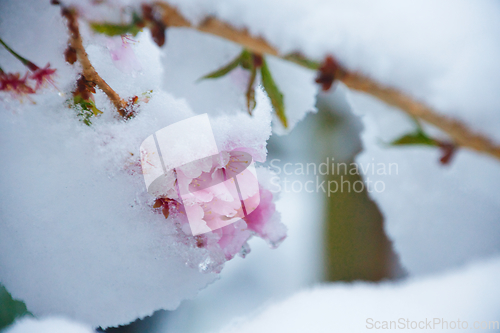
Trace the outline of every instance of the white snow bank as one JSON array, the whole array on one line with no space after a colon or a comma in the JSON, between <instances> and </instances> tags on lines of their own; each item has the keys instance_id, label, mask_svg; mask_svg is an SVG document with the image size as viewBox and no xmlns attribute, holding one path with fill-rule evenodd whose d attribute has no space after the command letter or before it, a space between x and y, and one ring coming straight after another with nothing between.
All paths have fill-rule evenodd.
<instances>
[{"instance_id":1,"label":"white snow bank","mask_svg":"<svg viewBox=\"0 0 500 333\"><path fill-rule=\"evenodd\" d=\"M149 314L160 308L175 309L183 298L195 296L198 290L217 278L211 274L206 275L187 267L179 254L189 252L189 244L177 244L175 227L162 216L154 213L149 205L153 198L148 195L138 165L139 147L142 140L156 130L190 112L182 103L177 103L168 95L157 94L144 109L144 113L128 123L105 123L87 127L77 120L72 110L59 105L60 100L46 101L40 106L26 107L22 114L4 114L0 123L1 132L0 149L4 157L0 182L2 188L0 238L0 280L15 298L23 300L34 315L59 314L85 322L93 326L111 326L126 323ZM175 117L163 112L164 107L176 110Z\"/></svg>"},{"instance_id":2,"label":"white snow bank","mask_svg":"<svg viewBox=\"0 0 500 333\"><path fill-rule=\"evenodd\" d=\"M1 37L16 51L41 66L48 62L58 70L57 85L61 92L48 88L33 98L36 103L10 101L0 104L0 152L3 157L0 175L0 281L14 297L25 302L30 312L37 316L60 315L96 326L106 327L125 324L161 309L175 309L183 299L194 297L200 289L217 279L217 274L201 274L196 267L187 267L186 262L198 264L208 255L204 249L199 249L176 228L171 218L167 220L151 208L154 198L148 195L139 166L139 147L143 140L156 131L175 122L195 115L187 105L161 90L160 50L151 41L148 33L139 34L137 43L132 46L141 57L144 70L133 75L114 68L103 36L86 45L94 67L122 97L127 98L152 89L150 102L141 102L139 115L126 122L116 119L116 111L101 91L96 94L96 105L105 113L98 118L92 118L93 125L89 127L80 122L75 111L65 106L77 73L78 65L72 67L64 63L63 53L68 39L65 25L57 7L47 2L32 1L3 4L0 13ZM271 132L270 108L263 93L258 92L255 116L251 118L237 116L212 119L217 143L222 150L243 146L253 148L263 161L267 155L266 142ZM26 71L16 59L1 49L2 69L9 72ZM85 42L90 41L90 34L81 24ZM196 136L198 132L193 127L191 135Z\"/></svg>"},{"instance_id":3,"label":"white snow bank","mask_svg":"<svg viewBox=\"0 0 500 333\"><path fill-rule=\"evenodd\" d=\"M4 333L93 333L94 331L89 327L73 321L60 317L49 317L38 319L27 317L25 317L15 322L12 326L5 329Z\"/></svg>"},{"instance_id":4,"label":"white snow bank","mask_svg":"<svg viewBox=\"0 0 500 333\"><path fill-rule=\"evenodd\" d=\"M500 184L500 165L498 161L488 156L461 149L456 154L449 165L440 165L439 160L441 152L437 147L413 146L390 147L388 143L405 134L415 131L416 125L409 119L396 110L366 95L358 93L350 93L354 112L361 116L364 127L362 134L363 150L356 160L359 166L365 167L366 173L360 172L366 181L372 181L370 196L377 204L384 216L385 230L391 239L404 267L412 274L435 272L480 258L490 257L500 252L500 201L498 195Z\"/></svg>"},{"instance_id":5,"label":"white snow bank","mask_svg":"<svg viewBox=\"0 0 500 333\"><path fill-rule=\"evenodd\" d=\"M500 257L491 260L464 267L458 270L438 275L398 282L367 283L363 282L347 283L336 283L319 286L311 290L305 290L284 301L267 307L253 317L237 320L220 332L226 333L265 332L364 332L383 327L384 321L394 329L415 329L447 331L456 331L459 324L461 329L495 325L495 329L484 331L497 331L500 308L500 287L497 282L500 271Z\"/></svg>"}]
</instances>

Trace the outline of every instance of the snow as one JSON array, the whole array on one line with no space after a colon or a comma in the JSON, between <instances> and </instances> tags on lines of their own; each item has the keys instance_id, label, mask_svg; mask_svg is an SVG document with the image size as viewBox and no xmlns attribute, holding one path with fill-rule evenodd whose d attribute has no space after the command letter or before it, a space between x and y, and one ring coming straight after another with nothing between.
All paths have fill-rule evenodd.
<instances>
[{"instance_id":1,"label":"snow","mask_svg":"<svg viewBox=\"0 0 500 333\"><path fill-rule=\"evenodd\" d=\"M26 106L21 114L5 114L0 125L2 136L0 148L4 156L9 156L2 165L3 170L0 182L4 194L1 206L0 247L1 281L15 297L23 300L35 315L63 314L96 326L116 326L150 314L157 309L175 309L183 298L195 297L197 291L216 279L215 274L203 274L186 266L181 253L185 257L196 251L187 244L179 243L174 226L161 215L154 214L150 207L153 198L148 195L138 167L139 148L142 140L155 131L193 114L185 104L164 93L157 92L145 106L140 114L127 123L98 119L92 128L82 125L68 109L60 105L60 99L47 99L38 105ZM265 141L255 145L265 149ZM269 109L262 114L269 119Z\"/></svg>"},{"instance_id":2,"label":"snow","mask_svg":"<svg viewBox=\"0 0 500 333\"><path fill-rule=\"evenodd\" d=\"M379 284L362 282L348 283L331 283L304 290L283 301L268 305L248 316L237 319L220 331L225 333L234 332L291 332L365 332L382 326L384 321L389 323L394 320L393 329L415 329L420 325L420 329L427 330L437 329L444 332L465 328L472 329L474 325L490 325L491 320L496 327L486 331L497 331L498 315L500 308L500 288L497 283L500 272L500 257L493 259L466 266L456 270L422 278L413 278L402 282L384 282Z\"/></svg>"},{"instance_id":3,"label":"snow","mask_svg":"<svg viewBox=\"0 0 500 333\"><path fill-rule=\"evenodd\" d=\"M364 127L362 134L363 150L357 157L356 162L360 165L386 166L387 171L391 163L397 166L392 168L393 174L379 174L371 169L367 173L360 172L366 180L384 183L384 190L379 184L379 191L372 189L371 196L383 213L386 232L391 239L404 267L413 275L440 271L444 269L482 258L498 254L500 247L500 201L497 194L500 183L500 166L497 160L483 155L460 149L449 165L444 166L439 163L440 152L437 148L417 146L391 147L386 144L403 135L415 131L415 124L396 110L364 94L351 92L349 96L353 106L353 111L361 116Z\"/></svg>"},{"instance_id":4,"label":"snow","mask_svg":"<svg viewBox=\"0 0 500 333\"><path fill-rule=\"evenodd\" d=\"M272 133L286 134L309 112L315 112L316 87L313 72L271 57L267 58L272 75L283 94L290 128L285 131L271 112L270 102L260 87L256 92L257 106L252 116L246 114L244 92L248 74L238 69L221 79L197 81L200 77L226 64L242 51L238 45L188 29L168 28L166 48L158 49L148 31L138 34L127 52L132 69L115 65L109 49L110 38L94 35L83 22L81 29L87 53L99 74L125 99L151 91L151 100L140 104L141 112L129 122L119 121L111 103L101 91L96 94L96 104L105 114L93 120L92 128L82 124L66 103L80 68L63 62L68 35L58 7L34 0L2 3L0 13L0 36L18 52L41 67L49 62L58 71L57 90L49 88L33 98L35 103L3 100L0 121L0 150L2 157L0 216L0 282L36 316L59 314L94 327L117 326L145 316L158 309L176 309L182 300L195 297L198 291L219 278L216 274L201 274L197 267L206 254L181 237L171 222L151 209L153 198L148 195L138 166L140 143L151 134L167 126L196 115L208 113L219 150L249 147L258 163L267 160L266 142ZM447 168L437 164L438 150L426 147L388 147L383 145L415 128L405 115L363 95L351 93L352 106L363 122L363 151L357 163L398 163L399 175L364 175L385 182L384 191L370 193L385 217L385 227L405 268L412 276L435 275L398 284L363 284L327 286L304 292L271 309L241 329L261 328L268 331L310 331L312 323L331 332L337 312L341 328L362 329L367 316L383 315L450 316L488 320L498 313L498 259L443 275L435 274L498 254L500 246L500 204L497 193L500 183L498 162L479 154L461 149ZM233 1L171 0L195 24L210 14L267 40L284 54L297 50L318 61L331 53L350 70L358 70L385 84L396 87L500 142L499 122L500 50L500 8L496 1L448 0L314 1L300 2L254 0ZM111 1L111 6L91 7L90 2L78 2L86 18L121 20L114 8L132 1ZM25 67L0 47L1 67L8 72L25 71ZM281 207L287 219L304 205L317 205L319 201L293 199ZM282 271L289 275L310 267L299 257L305 245L284 260L302 263ZM271 289L288 288L281 274L268 285L266 276L258 281ZM269 264L279 268L280 256ZM235 300L229 295L227 304Z\"/></svg>"},{"instance_id":5,"label":"snow","mask_svg":"<svg viewBox=\"0 0 500 333\"><path fill-rule=\"evenodd\" d=\"M57 76L58 88L62 91L70 88L75 81L76 71L68 64L64 61L64 52L67 40L67 35L65 25L60 17L59 8L38 2L30 2L26 1L21 3L7 2L2 2L1 7L0 33L2 40L17 52L34 63L39 67L43 67L50 62L52 68L57 68ZM6 72L20 72L24 74L27 68L2 47L0 49L1 67ZM36 27L36 33L33 32L33 27ZM30 22L29 26L25 22Z\"/></svg>"},{"instance_id":6,"label":"snow","mask_svg":"<svg viewBox=\"0 0 500 333\"><path fill-rule=\"evenodd\" d=\"M164 81L165 89L180 98L185 98L196 113L227 114L238 112L246 113L246 105L245 92L249 77L249 73L239 67L222 78L199 80L203 76L226 65L240 54L242 50L241 46L214 36L198 32L191 29L168 29L168 42L163 51L163 65L165 70ZM288 62L272 57L266 57L268 65L278 87L284 96L285 112L290 126L285 130L277 118L273 115L273 126L274 132L280 135L289 133L299 121L303 119L308 112L316 112L315 99L318 89L314 81L315 73Z\"/></svg>"},{"instance_id":7,"label":"snow","mask_svg":"<svg viewBox=\"0 0 500 333\"><path fill-rule=\"evenodd\" d=\"M287 238L277 250L270 251L268 245L260 239L250 239L251 252L245 259L237 258L227 264L221 274L220 280L200 292L196 299L184 301L175 311L160 311L151 318L153 325L152 333L180 333L215 332L219 330L234 318L248 315L264 305L289 297L301 289L309 287L321 280L323 263L322 245L324 193L293 192L279 192L280 197L276 204L277 211L281 213L281 219L288 229ZM275 160L275 165L281 165L292 158L300 161L314 159L315 153L310 146L313 141L316 119L310 117L300 123L288 136L273 136L268 143L275 148L270 150L265 166L269 167L269 162L275 159L281 159L282 163ZM277 175L271 172L276 168L265 169L261 167L257 169L259 183L271 185L267 188L274 192L277 188L271 181ZM308 178L295 175L287 176L287 180L305 182Z\"/></svg>"},{"instance_id":8,"label":"snow","mask_svg":"<svg viewBox=\"0 0 500 333\"><path fill-rule=\"evenodd\" d=\"M193 9L199 0L170 1L195 24L208 15L213 15L240 28L247 28L256 36L262 36L284 54L298 50L315 59L321 59L327 54L332 54L351 70L358 70L387 85L396 87L435 108L441 113L463 121L475 131L486 135L500 143L498 128L500 115L497 111L500 99L497 93L500 80L495 74L499 70L500 43L497 37L500 29L500 9L495 1L400 1L388 0L376 2L361 0L348 2L334 1L291 2L275 1L215 1ZM398 163L401 175L384 178L387 188L383 193L371 193L372 198L379 204L386 219L386 230L393 241L405 267L413 274L432 272L498 253L500 230L497 223L500 210L495 190L499 184L497 162L486 156L468 151L459 151L450 168L443 167L437 163L439 151L431 148L390 148L383 145L415 128L407 115L393 109L388 117L380 110L388 108L377 102L366 103L353 93L354 111L363 116L365 152L357 159L358 163ZM377 181L383 178L374 174L370 180Z\"/></svg>"},{"instance_id":9,"label":"snow","mask_svg":"<svg viewBox=\"0 0 500 333\"><path fill-rule=\"evenodd\" d=\"M1 150L5 157L0 183L3 191L1 207L0 248L1 281L16 298L23 300L35 315L62 314L95 326L111 326L126 323L149 314L159 308L175 308L183 298L195 296L197 291L216 279L214 274L200 274L197 269L188 268L178 254L190 251L189 245L177 244L175 228L161 215L154 214L150 206L153 199L147 194L142 176L137 170L140 141L153 130L176 119L163 112L163 104L176 111L177 117L190 112L184 104L175 102L170 96L157 94L144 109L144 113L128 123L97 124L92 128L82 125L57 99L44 101L43 108L36 106L26 107L23 114L6 114L2 120Z\"/></svg>"},{"instance_id":10,"label":"snow","mask_svg":"<svg viewBox=\"0 0 500 333\"><path fill-rule=\"evenodd\" d=\"M299 50L312 59L322 60L327 54L332 54L351 70L358 70L385 84L396 87L436 108L441 113L463 120L475 130L487 134L500 142L500 135L495 124L500 123L500 114L496 111L500 102L500 96L496 93L500 78L495 73L499 71L500 42L497 37L500 31L500 9L498 3L493 0L479 2L471 0L452 1L388 0L374 2L369 0L344 1L338 0L331 1L321 0L294 2L282 0L255 0L237 1L219 0L208 3L201 0L169 0L192 22L197 23L207 16L212 15L241 29L247 28L251 34L263 37L284 54Z\"/></svg>"},{"instance_id":11,"label":"snow","mask_svg":"<svg viewBox=\"0 0 500 333\"><path fill-rule=\"evenodd\" d=\"M0 281L16 299L22 299L34 316L63 315L95 327L117 326L151 314L157 309L175 309L183 299L195 297L198 291L217 279L217 274L200 272L197 266L202 263L206 254L176 230L173 222L154 212L151 207L154 200L147 192L139 166L139 147L143 140L156 131L174 123L196 115L185 102L163 91L160 51L152 42L148 32L139 35L133 47L144 69L139 73L123 72L114 67L103 36L90 42L92 36L82 23L82 32L90 58L98 72L124 99L152 90L150 102L140 102L140 114L126 122L118 120L114 108L101 91L96 94L96 104L104 113L101 117L92 119L93 124L90 128L79 121L74 110L67 107L65 103L77 75L77 69L64 64L63 53L67 40L66 29L57 7L35 1L6 5L1 12L2 37L17 51L40 65L50 62L58 71L57 85L61 93L48 87L42 95L34 97L36 104L7 100L2 106L0 149L3 156L0 183L2 190L0 236ZM266 160L266 141L271 133L269 104L264 94L258 91L255 116L251 118L242 114L222 119L211 117L217 143L223 149L233 146L253 148L259 160ZM17 64L14 58L2 50L2 68L7 71L26 70ZM36 38L29 32L37 30Z\"/></svg>"},{"instance_id":12,"label":"snow","mask_svg":"<svg viewBox=\"0 0 500 333\"><path fill-rule=\"evenodd\" d=\"M32 332L41 333L93 333L94 331L90 327L61 317L48 317L40 319L36 319L28 317L25 317L15 322L12 326L5 329L4 333L34 333Z\"/></svg>"}]
</instances>

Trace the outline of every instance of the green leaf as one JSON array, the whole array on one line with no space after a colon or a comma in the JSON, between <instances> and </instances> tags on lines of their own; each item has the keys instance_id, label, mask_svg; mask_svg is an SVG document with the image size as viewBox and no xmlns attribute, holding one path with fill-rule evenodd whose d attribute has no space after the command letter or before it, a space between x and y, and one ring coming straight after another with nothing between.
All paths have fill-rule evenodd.
<instances>
[{"instance_id":1,"label":"green leaf","mask_svg":"<svg viewBox=\"0 0 500 333\"><path fill-rule=\"evenodd\" d=\"M405 135L398 139L392 142L391 145L419 145L438 146L438 143L433 139L428 136L423 131L419 130L417 132Z\"/></svg>"},{"instance_id":2,"label":"green leaf","mask_svg":"<svg viewBox=\"0 0 500 333\"><path fill-rule=\"evenodd\" d=\"M118 35L131 34L134 36L138 34L142 30L138 26L134 24L124 25L108 23L91 23L90 25L93 30L98 33L104 34L108 36L114 36Z\"/></svg>"},{"instance_id":3,"label":"green leaf","mask_svg":"<svg viewBox=\"0 0 500 333\"><path fill-rule=\"evenodd\" d=\"M138 34L142 30L141 28L143 21L141 17L136 13L134 12L132 22L128 24L103 23L95 22L91 22L90 25L95 32L111 36L130 34L134 36Z\"/></svg>"},{"instance_id":4,"label":"green leaf","mask_svg":"<svg viewBox=\"0 0 500 333\"><path fill-rule=\"evenodd\" d=\"M227 65L208 74L204 76L198 80L218 78L223 76L227 74L233 70L238 66L240 66L245 69L252 71L254 68L254 59L252 54L249 50L244 49L240 54Z\"/></svg>"},{"instance_id":5,"label":"green leaf","mask_svg":"<svg viewBox=\"0 0 500 333\"><path fill-rule=\"evenodd\" d=\"M267 94L271 100L273 106L275 110L276 114L285 128L289 127L288 126L287 119L285 114L285 110L283 98L283 94L280 91L275 83L269 70L267 64L265 60L263 60L261 71L262 84Z\"/></svg>"},{"instance_id":6,"label":"green leaf","mask_svg":"<svg viewBox=\"0 0 500 333\"><path fill-rule=\"evenodd\" d=\"M235 69L240 63L241 57L241 55L240 55L225 66L200 78L198 81L205 79L212 79L221 77L227 74L231 71Z\"/></svg>"},{"instance_id":7,"label":"green leaf","mask_svg":"<svg viewBox=\"0 0 500 333\"><path fill-rule=\"evenodd\" d=\"M250 115L251 114L256 105L254 84L259 66L260 68L262 79L262 84L270 99L277 115L285 128L288 126L284 108L283 96L276 85L263 58L259 55L255 55L251 52L245 49L234 59L227 65L213 72L206 75L198 80L218 78L227 74L239 66L246 70L250 71L250 76L246 91L247 109ZM260 64L262 60L262 66Z\"/></svg>"},{"instance_id":8,"label":"green leaf","mask_svg":"<svg viewBox=\"0 0 500 333\"><path fill-rule=\"evenodd\" d=\"M299 53L292 53L283 57L283 59L293 62L303 67L308 68L313 70L317 70L321 67L321 63L320 63L310 60L301 54Z\"/></svg>"},{"instance_id":9,"label":"green leaf","mask_svg":"<svg viewBox=\"0 0 500 333\"><path fill-rule=\"evenodd\" d=\"M87 107L89 107L91 109L94 116L99 116L97 115L104 113L98 109L93 101L88 101Z\"/></svg>"},{"instance_id":10,"label":"green leaf","mask_svg":"<svg viewBox=\"0 0 500 333\"><path fill-rule=\"evenodd\" d=\"M73 105L78 111L77 115L80 117L82 122L88 126L92 125L91 119L93 116L97 116L103 113L103 112L99 110L96 106L94 101L90 100L86 100L81 97L81 94L73 97Z\"/></svg>"},{"instance_id":11,"label":"green leaf","mask_svg":"<svg viewBox=\"0 0 500 333\"><path fill-rule=\"evenodd\" d=\"M16 318L26 315L32 315L27 309L25 304L21 301L13 299L9 292L0 284L0 330L13 323Z\"/></svg>"},{"instance_id":12,"label":"green leaf","mask_svg":"<svg viewBox=\"0 0 500 333\"><path fill-rule=\"evenodd\" d=\"M240 59L240 64L242 67L243 68L249 70L253 70L254 66L254 61L253 56L251 52L245 49L244 49L240 55L239 57Z\"/></svg>"},{"instance_id":13,"label":"green leaf","mask_svg":"<svg viewBox=\"0 0 500 333\"><path fill-rule=\"evenodd\" d=\"M251 70L251 74L247 88L246 94L247 104L247 109L249 114L252 115L252 111L253 111L256 105L255 94L254 84L256 77L256 75L257 71L255 67Z\"/></svg>"}]
</instances>

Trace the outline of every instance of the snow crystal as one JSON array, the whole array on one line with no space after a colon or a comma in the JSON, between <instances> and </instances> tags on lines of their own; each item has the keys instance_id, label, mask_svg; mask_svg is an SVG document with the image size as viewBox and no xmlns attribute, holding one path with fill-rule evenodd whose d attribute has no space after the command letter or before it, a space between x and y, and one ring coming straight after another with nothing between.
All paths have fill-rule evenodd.
<instances>
[{"instance_id":1,"label":"snow crystal","mask_svg":"<svg viewBox=\"0 0 500 333\"><path fill-rule=\"evenodd\" d=\"M163 71L161 61L161 50L153 41L150 35L149 31L143 31L136 36L131 38L127 45L136 56L140 70L135 68L136 64L128 64L129 71L123 72L123 66L117 67L113 62L112 53L107 46L111 38L96 34L86 29L86 25L82 23L82 38L90 43L86 48L90 60L98 73L119 95L126 99L135 95L140 96L144 93L153 90L153 92L161 88L161 83Z\"/></svg>"}]
</instances>

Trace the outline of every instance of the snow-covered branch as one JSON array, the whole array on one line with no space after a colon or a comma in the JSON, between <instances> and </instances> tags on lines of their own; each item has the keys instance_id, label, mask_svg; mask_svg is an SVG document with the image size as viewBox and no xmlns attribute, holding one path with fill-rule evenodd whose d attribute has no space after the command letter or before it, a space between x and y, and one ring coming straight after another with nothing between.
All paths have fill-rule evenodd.
<instances>
[{"instance_id":1,"label":"snow-covered branch","mask_svg":"<svg viewBox=\"0 0 500 333\"><path fill-rule=\"evenodd\" d=\"M116 108L119 114L123 117L127 116L126 108L128 103L117 94L99 75L89 60L88 55L84 48L82 38L79 31L79 26L77 17L77 13L73 10L63 7L62 6L61 13L67 20L69 35L69 45L76 53L77 59L80 63L83 71L83 75L87 81L91 82L98 86L109 98Z\"/></svg>"},{"instance_id":2,"label":"snow-covered branch","mask_svg":"<svg viewBox=\"0 0 500 333\"><path fill-rule=\"evenodd\" d=\"M359 72L351 71L344 67L338 66L334 74L334 78L341 81L349 88L367 93L397 108L411 116L418 118L446 132L454 141L455 145L485 153L500 159L500 146L496 144L488 137L469 128L469 126L461 121L444 116L425 104L394 88L385 85ZM214 17L208 17L196 25L191 24L176 8L165 2L157 2L156 5L161 9L163 23L169 27L184 27L193 28L200 31L221 37L239 44L257 54L266 54L290 60L290 55L284 55L262 38L253 36L246 30L238 29L227 23ZM303 58L302 61L293 61L298 64L310 68L314 62Z\"/></svg>"}]
</instances>

